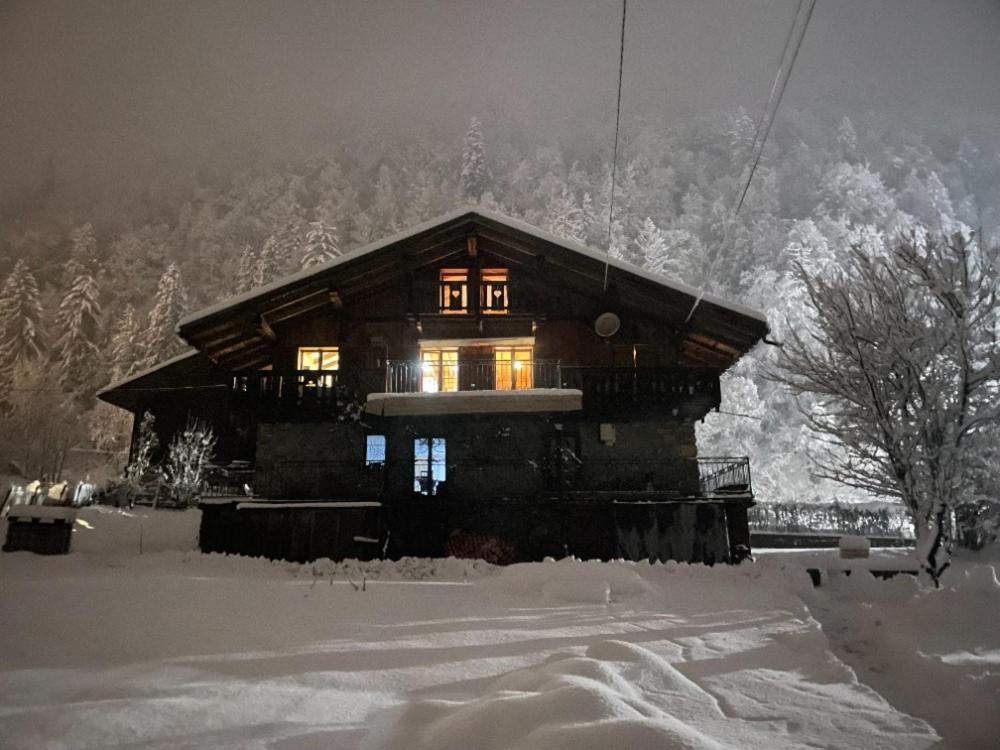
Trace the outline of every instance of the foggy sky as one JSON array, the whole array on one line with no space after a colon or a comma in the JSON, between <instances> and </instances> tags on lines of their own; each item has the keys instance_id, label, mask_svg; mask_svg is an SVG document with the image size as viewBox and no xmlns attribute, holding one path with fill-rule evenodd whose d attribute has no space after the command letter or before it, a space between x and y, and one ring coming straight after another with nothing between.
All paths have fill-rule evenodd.
<instances>
[{"instance_id":1,"label":"foggy sky","mask_svg":"<svg viewBox=\"0 0 1000 750\"><path fill-rule=\"evenodd\" d=\"M357 131L461 136L470 115L541 142L586 118L613 118L621 3L614 0L560 0L339 2L0 0L0 198L17 193L37 181L50 159L60 179L74 181L84 190L91 180L112 181L137 169L190 170L203 163L293 157L314 146ZM995 0L819 0L783 107L823 107L832 112L880 111L910 120L963 117L1000 123L1000 3ZM630 0L625 59L624 114L661 113L670 118L740 103L757 111L766 97L796 0L705 0L681 2Z\"/></svg>"}]
</instances>

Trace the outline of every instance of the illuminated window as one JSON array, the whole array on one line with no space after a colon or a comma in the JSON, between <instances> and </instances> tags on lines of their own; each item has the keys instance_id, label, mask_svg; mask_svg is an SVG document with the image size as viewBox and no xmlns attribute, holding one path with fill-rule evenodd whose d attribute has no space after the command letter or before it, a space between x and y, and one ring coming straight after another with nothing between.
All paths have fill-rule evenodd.
<instances>
[{"instance_id":1,"label":"illuminated window","mask_svg":"<svg viewBox=\"0 0 1000 750\"><path fill-rule=\"evenodd\" d=\"M365 462L366 466L381 466L385 464L386 450L386 437L383 435L368 435L366 442L366 455Z\"/></svg>"},{"instance_id":2,"label":"illuminated window","mask_svg":"<svg viewBox=\"0 0 1000 750\"><path fill-rule=\"evenodd\" d=\"M532 367L532 347L499 347L494 349L494 377L496 390L514 390L533 388Z\"/></svg>"},{"instance_id":3,"label":"illuminated window","mask_svg":"<svg viewBox=\"0 0 1000 750\"><path fill-rule=\"evenodd\" d=\"M421 349L421 392L453 392L458 390L458 349L431 348Z\"/></svg>"},{"instance_id":4,"label":"illuminated window","mask_svg":"<svg viewBox=\"0 0 1000 750\"><path fill-rule=\"evenodd\" d=\"M482 269L480 279L480 309L485 314L506 314L509 308L508 287L508 269L495 269Z\"/></svg>"},{"instance_id":5,"label":"illuminated window","mask_svg":"<svg viewBox=\"0 0 1000 750\"><path fill-rule=\"evenodd\" d=\"M463 314L468 312L468 269L441 269L440 274L440 311L444 314Z\"/></svg>"},{"instance_id":6,"label":"illuminated window","mask_svg":"<svg viewBox=\"0 0 1000 750\"><path fill-rule=\"evenodd\" d=\"M445 482L447 473L446 460L446 439L438 437L425 437L414 439L414 491L426 495L432 496L439 493L441 483Z\"/></svg>"},{"instance_id":7,"label":"illuminated window","mask_svg":"<svg viewBox=\"0 0 1000 750\"><path fill-rule=\"evenodd\" d=\"M319 385L327 388L332 387L335 381L335 375L307 374L312 372L323 373L339 370L339 347L299 347L298 352L298 363L299 377L302 383L307 386L314 386Z\"/></svg>"}]
</instances>

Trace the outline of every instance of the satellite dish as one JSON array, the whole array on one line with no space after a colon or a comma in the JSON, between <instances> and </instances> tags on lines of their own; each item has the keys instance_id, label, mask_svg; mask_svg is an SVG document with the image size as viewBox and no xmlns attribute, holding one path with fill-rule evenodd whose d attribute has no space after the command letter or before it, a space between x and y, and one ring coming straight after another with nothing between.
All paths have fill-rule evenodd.
<instances>
[{"instance_id":1,"label":"satellite dish","mask_svg":"<svg viewBox=\"0 0 1000 750\"><path fill-rule=\"evenodd\" d=\"M620 328L621 322L619 316L612 312L605 312L598 316L595 322L594 327L597 334L602 337L608 338L617 333Z\"/></svg>"}]
</instances>

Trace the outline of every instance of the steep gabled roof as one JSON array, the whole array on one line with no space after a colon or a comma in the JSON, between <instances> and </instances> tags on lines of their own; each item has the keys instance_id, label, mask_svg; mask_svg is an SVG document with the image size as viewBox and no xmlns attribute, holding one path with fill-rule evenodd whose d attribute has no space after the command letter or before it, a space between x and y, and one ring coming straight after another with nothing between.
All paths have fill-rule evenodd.
<instances>
[{"instance_id":1,"label":"steep gabled roof","mask_svg":"<svg viewBox=\"0 0 1000 750\"><path fill-rule=\"evenodd\" d=\"M155 398L170 398L179 391L190 389L206 392L218 388L227 388L231 377L202 353L196 350L189 350L141 371L114 382L99 390L96 395L101 400L131 411L136 411L141 405Z\"/></svg>"},{"instance_id":2,"label":"steep gabled roof","mask_svg":"<svg viewBox=\"0 0 1000 750\"><path fill-rule=\"evenodd\" d=\"M705 293L613 258L609 260L605 253L545 232L523 222L479 208L461 208L321 264L208 307L182 319L177 326L179 335L219 364L233 368L254 367L265 361L273 336L269 326L316 309L369 293L387 280L438 262L464 247L465 238L475 234L483 251L522 265L543 260L547 266L568 272L578 285L597 297L604 295L604 276L607 263L609 284L644 302L644 310L682 332L683 348L691 361L725 369L751 348L769 331L765 315L755 310Z\"/></svg>"}]
</instances>

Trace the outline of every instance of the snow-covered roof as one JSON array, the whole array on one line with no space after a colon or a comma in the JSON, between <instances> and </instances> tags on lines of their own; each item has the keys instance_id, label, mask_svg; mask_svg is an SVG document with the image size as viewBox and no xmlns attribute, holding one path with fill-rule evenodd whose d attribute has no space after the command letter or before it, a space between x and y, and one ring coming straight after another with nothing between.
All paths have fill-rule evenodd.
<instances>
[{"instance_id":1,"label":"snow-covered roof","mask_svg":"<svg viewBox=\"0 0 1000 750\"><path fill-rule=\"evenodd\" d=\"M151 367L118 380L106 386L98 391L96 395L99 397L104 394L139 380L166 368L199 354L197 349L191 349L161 362Z\"/></svg>"},{"instance_id":2,"label":"snow-covered roof","mask_svg":"<svg viewBox=\"0 0 1000 750\"><path fill-rule=\"evenodd\" d=\"M383 416L398 416L482 413L528 413L577 411L582 409L582 391L575 389L526 389L507 391L492 391L488 390L427 393L373 393L368 395L366 409L368 413Z\"/></svg>"},{"instance_id":3,"label":"snow-covered roof","mask_svg":"<svg viewBox=\"0 0 1000 750\"><path fill-rule=\"evenodd\" d=\"M429 267L467 251L469 238L478 238L477 251L535 275L543 271L552 284L570 287L574 293L632 312L659 326L664 338L680 334L679 355L682 364L726 369L759 341L769 330L764 314L644 270L573 241L561 238L513 218L478 208L461 208L313 267L203 309L179 321L178 334L227 371L260 366L268 362L277 336L274 326L326 307L362 306L372 291L406 283L404 279L411 271ZM419 316L436 314L436 310L412 311Z\"/></svg>"},{"instance_id":4,"label":"snow-covered roof","mask_svg":"<svg viewBox=\"0 0 1000 750\"><path fill-rule=\"evenodd\" d=\"M269 293L309 278L425 232L437 226L449 223L465 216L478 216L510 227L535 238L564 248L640 277L669 289L748 317L767 323L764 313L743 305L706 293L682 283L651 272L610 256L606 253L552 234L512 217L477 207L461 207L395 234L371 243L334 259L287 276L242 294L234 296L190 314L178 321L177 330L235 306L262 297L266 297Z\"/></svg>"}]
</instances>

